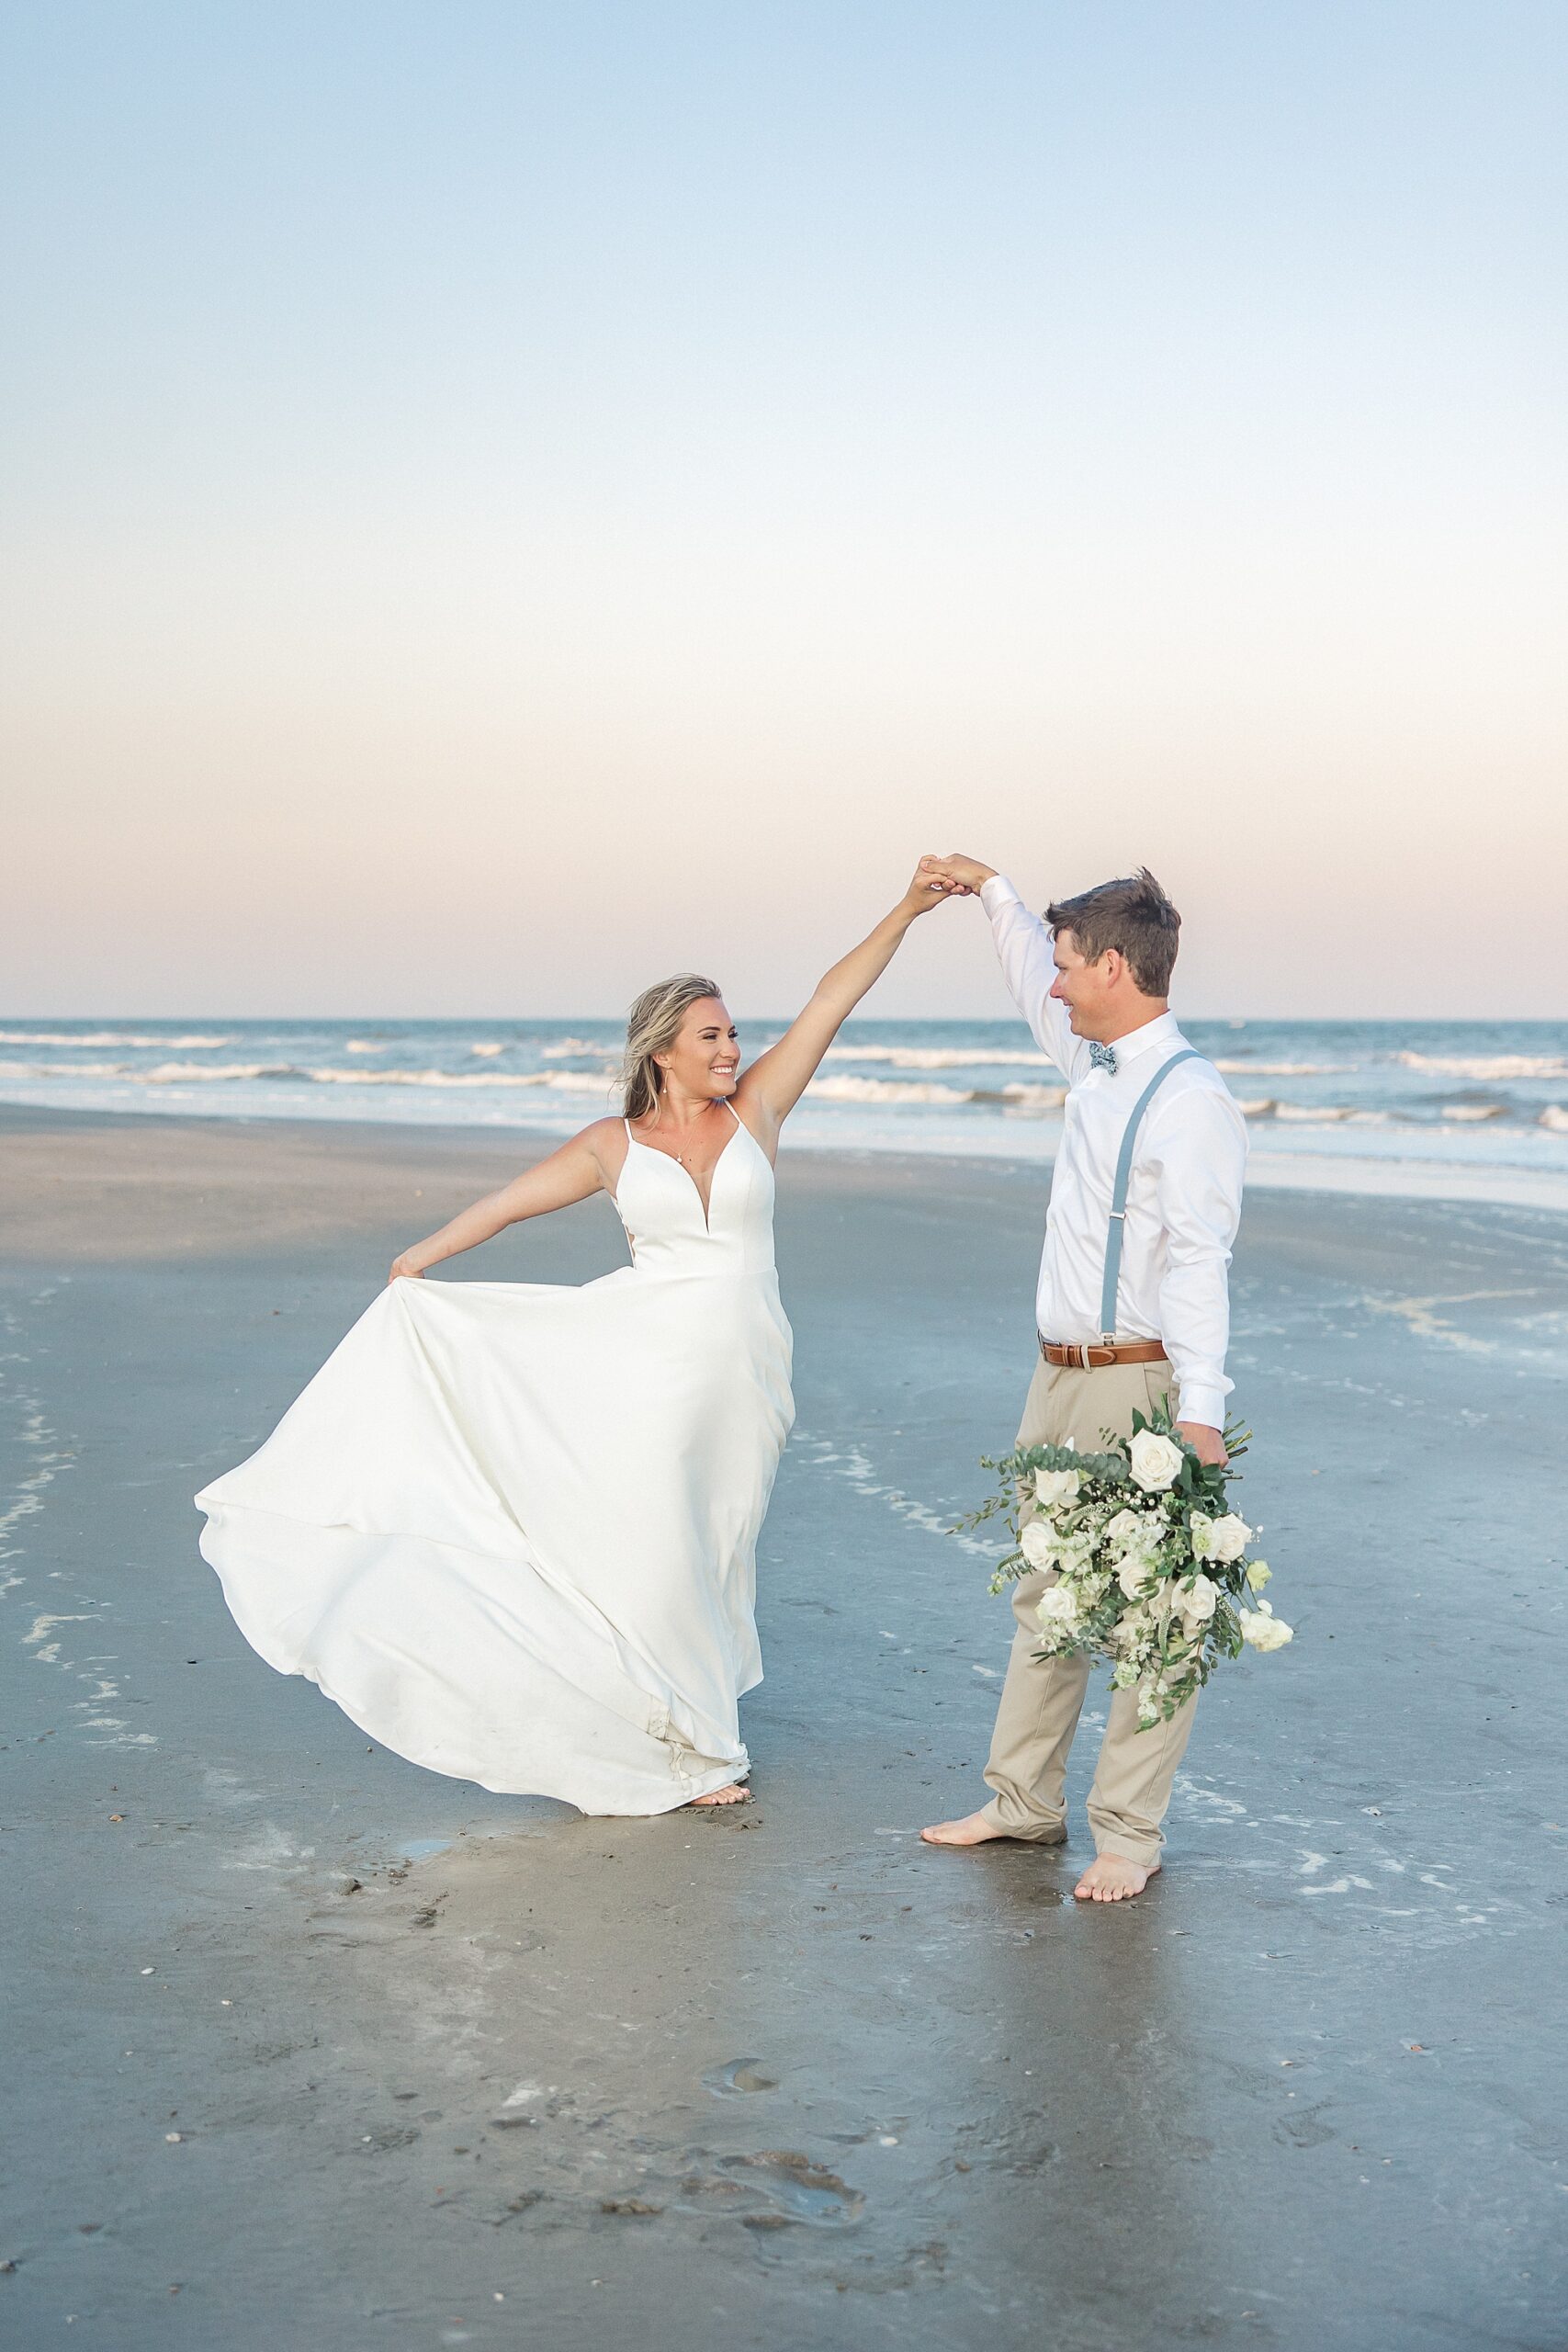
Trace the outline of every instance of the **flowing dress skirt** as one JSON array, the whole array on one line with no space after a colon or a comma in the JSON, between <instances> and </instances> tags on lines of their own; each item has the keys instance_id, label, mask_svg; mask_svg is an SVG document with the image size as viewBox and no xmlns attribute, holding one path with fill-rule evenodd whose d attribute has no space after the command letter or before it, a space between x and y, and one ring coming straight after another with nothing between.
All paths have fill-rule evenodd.
<instances>
[{"instance_id":1,"label":"flowing dress skirt","mask_svg":"<svg viewBox=\"0 0 1568 2352\"><path fill-rule=\"evenodd\" d=\"M754 1615L756 1541L791 1419L790 1337L771 1263L745 1268L734 1251L692 1250L668 1266L627 1268L583 1287L400 1280L379 1295L254 1457L202 1491L203 1548L246 1640L277 1670L309 1677L373 1738L422 1765L498 1791L557 1796L595 1815L650 1815L671 1809L746 1772L737 1700L761 1679Z\"/></svg>"}]
</instances>

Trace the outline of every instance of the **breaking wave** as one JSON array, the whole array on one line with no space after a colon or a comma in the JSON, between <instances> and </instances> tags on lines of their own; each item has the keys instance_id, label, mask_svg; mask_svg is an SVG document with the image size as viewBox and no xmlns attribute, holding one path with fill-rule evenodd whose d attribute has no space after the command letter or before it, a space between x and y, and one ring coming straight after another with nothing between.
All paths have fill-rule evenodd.
<instances>
[{"instance_id":1,"label":"breaking wave","mask_svg":"<svg viewBox=\"0 0 1568 2352\"><path fill-rule=\"evenodd\" d=\"M315 1083L360 1086L416 1087L456 1090L539 1089L566 1092L604 1094L614 1082L612 1072L540 1071L516 1073L490 1070L454 1072L427 1068L410 1070L371 1070L315 1067L290 1073Z\"/></svg>"},{"instance_id":2,"label":"breaking wave","mask_svg":"<svg viewBox=\"0 0 1568 2352\"><path fill-rule=\"evenodd\" d=\"M443 1071L439 1069L386 1070L259 1063L229 1065L169 1063L148 1067L121 1062L0 1062L0 1079L110 1079L144 1086L244 1082L263 1080L361 1088L542 1089L565 1092L604 1094L614 1084L613 1072L538 1071L525 1073Z\"/></svg>"},{"instance_id":3,"label":"breaking wave","mask_svg":"<svg viewBox=\"0 0 1568 2352\"><path fill-rule=\"evenodd\" d=\"M120 1079L144 1084L167 1084L178 1082L241 1081L267 1078L286 1078L302 1075L292 1067L260 1064L220 1065L168 1063L149 1067L119 1063L0 1061L0 1079L82 1078Z\"/></svg>"},{"instance_id":4,"label":"breaking wave","mask_svg":"<svg viewBox=\"0 0 1568 2352\"><path fill-rule=\"evenodd\" d=\"M818 1101L869 1104L929 1104L957 1105L972 1102L976 1098L975 1091L935 1083L835 1076L815 1079L807 1090L809 1096Z\"/></svg>"},{"instance_id":5,"label":"breaking wave","mask_svg":"<svg viewBox=\"0 0 1568 2352\"><path fill-rule=\"evenodd\" d=\"M1343 1063L1271 1062L1243 1058L1227 1058L1215 1057L1214 1067L1223 1074L1253 1077L1301 1077L1335 1074L1347 1068Z\"/></svg>"},{"instance_id":6,"label":"breaking wave","mask_svg":"<svg viewBox=\"0 0 1568 2352\"><path fill-rule=\"evenodd\" d=\"M1461 1077L1483 1082L1489 1080L1568 1078L1568 1061L1560 1056L1513 1054L1469 1056L1430 1056L1410 1049L1401 1050L1394 1058L1404 1067L1440 1075Z\"/></svg>"},{"instance_id":7,"label":"breaking wave","mask_svg":"<svg viewBox=\"0 0 1568 2352\"><path fill-rule=\"evenodd\" d=\"M824 1058L829 1061L878 1062L896 1068L931 1070L987 1066L1043 1068L1055 1067L1043 1053L985 1048L887 1046L852 1045L831 1046Z\"/></svg>"},{"instance_id":8,"label":"breaking wave","mask_svg":"<svg viewBox=\"0 0 1568 2352\"><path fill-rule=\"evenodd\" d=\"M186 1051L218 1049L233 1042L230 1035L204 1034L152 1035L115 1031L98 1031L72 1033L11 1030L0 1030L0 1045L62 1047L142 1049Z\"/></svg>"}]
</instances>

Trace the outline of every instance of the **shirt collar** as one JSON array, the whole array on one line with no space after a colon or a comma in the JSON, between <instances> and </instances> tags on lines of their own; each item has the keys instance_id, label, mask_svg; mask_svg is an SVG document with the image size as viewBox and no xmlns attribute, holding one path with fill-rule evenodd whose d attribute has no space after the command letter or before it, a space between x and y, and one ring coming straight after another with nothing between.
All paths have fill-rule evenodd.
<instances>
[{"instance_id":1,"label":"shirt collar","mask_svg":"<svg viewBox=\"0 0 1568 2352\"><path fill-rule=\"evenodd\" d=\"M1119 1068L1156 1047L1177 1040L1180 1035L1175 1014L1168 1010L1113 1042Z\"/></svg>"}]
</instances>

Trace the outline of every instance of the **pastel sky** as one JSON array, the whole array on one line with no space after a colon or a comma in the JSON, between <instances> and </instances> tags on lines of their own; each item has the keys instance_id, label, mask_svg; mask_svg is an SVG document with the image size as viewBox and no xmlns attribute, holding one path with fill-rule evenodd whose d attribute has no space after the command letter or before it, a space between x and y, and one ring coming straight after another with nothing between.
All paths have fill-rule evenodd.
<instances>
[{"instance_id":1,"label":"pastel sky","mask_svg":"<svg viewBox=\"0 0 1568 2352\"><path fill-rule=\"evenodd\" d=\"M711 968L742 1012L785 1011L898 893L919 851L957 845L1008 867L1035 904L1147 861L1187 918L1176 1001L1193 1014L1568 1014L1564 537L1565 12L1558 0L552 0L58 1L6 17L0 119L7 188L4 501L7 864L0 1007L6 1013L609 1013L669 968ZM922 925L868 1012L972 1014L1001 1009L977 913L959 907Z\"/></svg>"}]
</instances>

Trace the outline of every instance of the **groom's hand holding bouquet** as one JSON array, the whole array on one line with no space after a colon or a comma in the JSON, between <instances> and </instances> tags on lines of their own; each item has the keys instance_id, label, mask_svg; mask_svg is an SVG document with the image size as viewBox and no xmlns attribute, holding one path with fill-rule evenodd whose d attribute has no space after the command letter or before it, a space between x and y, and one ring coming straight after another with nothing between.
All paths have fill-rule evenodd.
<instances>
[{"instance_id":1,"label":"groom's hand holding bouquet","mask_svg":"<svg viewBox=\"0 0 1568 2352\"><path fill-rule=\"evenodd\" d=\"M1148 1417L1134 1409L1128 1438L1104 1431L1104 1452L1080 1453L1071 1445L1033 1444L983 1463L1000 1476L1000 1488L964 1525L975 1526L1005 1513L1016 1540L991 1579L994 1593L1038 1571L1049 1579L1035 1606L1041 1658L1103 1656L1113 1662L1112 1688L1135 1692L1140 1732L1169 1720L1207 1680L1220 1658L1282 1647L1293 1634L1261 1596L1272 1574L1265 1560L1247 1556L1255 1531L1229 1507L1226 1489L1247 1434L1228 1429L1226 1466L1205 1462L1163 1410Z\"/></svg>"}]
</instances>

